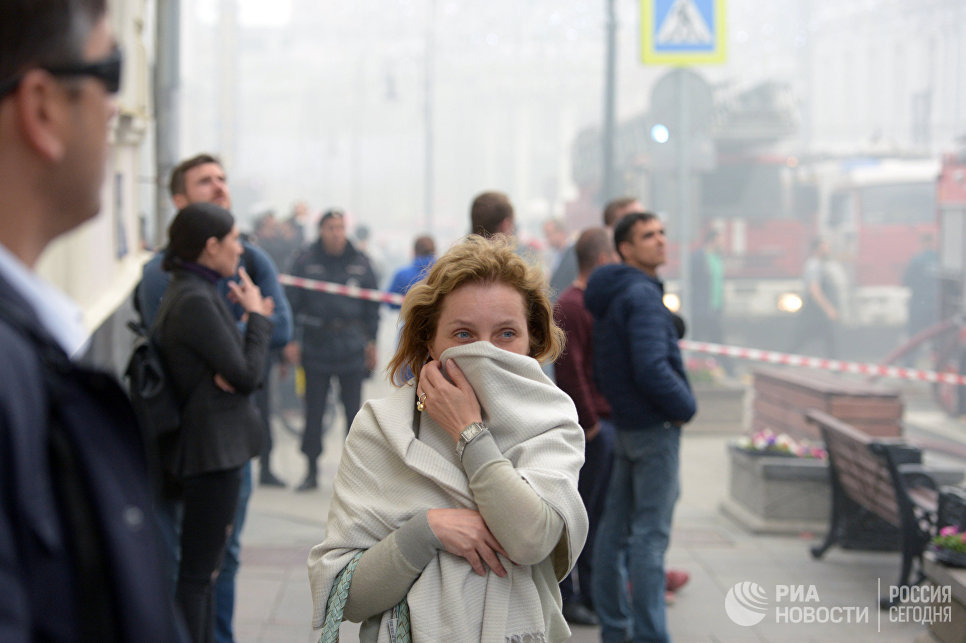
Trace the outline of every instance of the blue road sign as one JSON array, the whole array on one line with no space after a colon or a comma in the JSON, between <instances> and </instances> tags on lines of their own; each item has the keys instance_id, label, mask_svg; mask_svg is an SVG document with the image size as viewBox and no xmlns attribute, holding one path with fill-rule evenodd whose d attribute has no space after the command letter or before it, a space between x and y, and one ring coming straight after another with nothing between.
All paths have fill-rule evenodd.
<instances>
[{"instance_id":1,"label":"blue road sign","mask_svg":"<svg viewBox=\"0 0 966 643\"><path fill-rule=\"evenodd\" d=\"M726 51L725 0L641 0L642 42L641 54L643 62L650 64L666 64L679 65L724 63Z\"/></svg>"}]
</instances>

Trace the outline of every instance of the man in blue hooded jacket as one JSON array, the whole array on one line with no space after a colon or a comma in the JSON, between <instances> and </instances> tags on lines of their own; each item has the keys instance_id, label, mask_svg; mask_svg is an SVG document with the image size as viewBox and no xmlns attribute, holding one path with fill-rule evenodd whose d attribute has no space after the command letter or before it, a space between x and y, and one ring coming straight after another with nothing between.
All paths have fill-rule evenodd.
<instances>
[{"instance_id":1,"label":"man in blue hooded jacket","mask_svg":"<svg viewBox=\"0 0 966 643\"><path fill-rule=\"evenodd\" d=\"M626 215L615 226L614 242L623 263L600 267L588 279L584 302L594 319L594 369L596 384L612 407L612 420L617 430L612 475L594 548L593 596L601 625L601 641L666 641L664 557L669 541L673 509L679 494L679 451L681 426L695 415L696 403L685 373L672 314L663 304L663 285L656 273L665 260L666 242L662 223L654 214L638 212ZM626 548L628 578L624 579L618 559ZM628 579L633 590L627 593Z\"/></svg>"}]
</instances>

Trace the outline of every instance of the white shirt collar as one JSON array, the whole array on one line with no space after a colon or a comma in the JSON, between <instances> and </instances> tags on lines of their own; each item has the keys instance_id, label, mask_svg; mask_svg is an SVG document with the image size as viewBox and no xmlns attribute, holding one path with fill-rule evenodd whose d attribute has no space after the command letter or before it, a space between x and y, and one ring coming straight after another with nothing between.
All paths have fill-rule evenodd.
<instances>
[{"instance_id":1,"label":"white shirt collar","mask_svg":"<svg viewBox=\"0 0 966 643\"><path fill-rule=\"evenodd\" d=\"M32 271L0 243L0 273L18 293L31 307L47 331L72 358L80 357L86 349L89 342L89 334L84 326L81 309L66 295Z\"/></svg>"}]
</instances>

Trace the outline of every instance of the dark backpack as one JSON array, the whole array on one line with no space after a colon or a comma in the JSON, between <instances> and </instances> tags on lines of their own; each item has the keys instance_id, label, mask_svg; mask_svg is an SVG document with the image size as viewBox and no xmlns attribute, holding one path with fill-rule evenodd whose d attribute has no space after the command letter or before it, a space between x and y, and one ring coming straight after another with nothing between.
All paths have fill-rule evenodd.
<instances>
[{"instance_id":1,"label":"dark backpack","mask_svg":"<svg viewBox=\"0 0 966 643\"><path fill-rule=\"evenodd\" d=\"M157 341L150 331L138 322L128 321L128 327L137 335L125 372L125 377L128 383L128 394L146 439L157 440L178 430L181 424L181 405L174 392Z\"/></svg>"}]
</instances>

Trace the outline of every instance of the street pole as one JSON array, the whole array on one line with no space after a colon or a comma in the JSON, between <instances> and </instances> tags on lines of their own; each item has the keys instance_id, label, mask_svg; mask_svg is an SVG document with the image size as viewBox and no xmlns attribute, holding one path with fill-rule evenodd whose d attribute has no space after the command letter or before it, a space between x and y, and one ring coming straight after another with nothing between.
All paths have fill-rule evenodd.
<instances>
[{"instance_id":1,"label":"street pole","mask_svg":"<svg viewBox=\"0 0 966 643\"><path fill-rule=\"evenodd\" d=\"M219 83L218 106L219 111L218 154L223 165L230 173L234 167L234 162L237 151L237 132L239 103L238 98L239 57L238 36L238 2L234 0L220 0L220 42L218 64Z\"/></svg>"},{"instance_id":2,"label":"street pole","mask_svg":"<svg viewBox=\"0 0 966 643\"><path fill-rule=\"evenodd\" d=\"M677 69L678 84L679 123L677 141L678 216L681 223L680 236L680 273L681 277L680 290L681 314L691 314L691 291L690 248L692 236L692 216L690 198L691 177L689 151L691 143L691 122L689 93L686 84L689 74L683 69Z\"/></svg>"},{"instance_id":3,"label":"street pole","mask_svg":"<svg viewBox=\"0 0 966 643\"><path fill-rule=\"evenodd\" d=\"M435 38L435 26L436 0L429 0L428 14L426 30L426 40L424 85L424 175L423 196L426 221L426 230L434 231L434 160L433 145L434 141L433 120Z\"/></svg>"},{"instance_id":4,"label":"street pole","mask_svg":"<svg viewBox=\"0 0 966 643\"><path fill-rule=\"evenodd\" d=\"M164 245L166 233L166 214L170 208L169 196L166 187L166 181L178 160L180 70L180 0L168 0L156 4L157 32L157 45L154 75L155 135L155 165L156 169L155 192L155 214L152 233L154 246Z\"/></svg>"},{"instance_id":5,"label":"street pole","mask_svg":"<svg viewBox=\"0 0 966 643\"><path fill-rule=\"evenodd\" d=\"M607 7L605 79L604 112L604 124L602 138L603 161L601 203L605 203L615 198L614 155L615 120L616 68L616 33L617 25L615 0L606 0Z\"/></svg>"}]
</instances>

